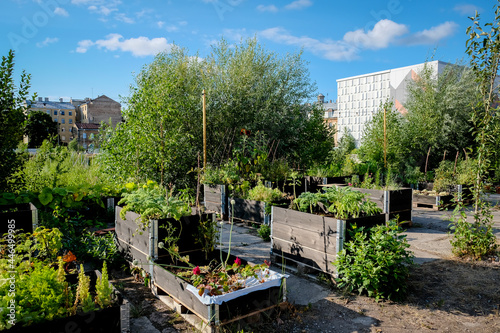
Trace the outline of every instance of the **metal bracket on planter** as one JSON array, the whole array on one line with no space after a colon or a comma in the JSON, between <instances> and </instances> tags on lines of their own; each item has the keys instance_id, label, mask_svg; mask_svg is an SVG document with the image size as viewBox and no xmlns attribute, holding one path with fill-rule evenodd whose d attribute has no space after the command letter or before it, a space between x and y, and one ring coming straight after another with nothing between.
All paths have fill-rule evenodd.
<instances>
[{"instance_id":1,"label":"metal bracket on planter","mask_svg":"<svg viewBox=\"0 0 500 333\"><path fill-rule=\"evenodd\" d=\"M269 225L270 224L270 220L271 216L268 214L266 214L266 210L268 206L268 203L264 203L264 223L265 225Z\"/></svg>"},{"instance_id":2,"label":"metal bracket on planter","mask_svg":"<svg viewBox=\"0 0 500 333\"><path fill-rule=\"evenodd\" d=\"M282 279L282 284L281 284L283 292L283 302L286 302L287 300L287 292L286 283L286 279L284 276Z\"/></svg>"},{"instance_id":3,"label":"metal bracket on planter","mask_svg":"<svg viewBox=\"0 0 500 333\"><path fill-rule=\"evenodd\" d=\"M208 306L208 321L212 323L217 326L220 324L219 313L219 305L217 304L211 304L209 305Z\"/></svg>"},{"instance_id":4,"label":"metal bracket on planter","mask_svg":"<svg viewBox=\"0 0 500 333\"><path fill-rule=\"evenodd\" d=\"M343 248L345 237L346 221L344 220L337 220L337 240L336 249L337 255L341 250L342 252Z\"/></svg>"},{"instance_id":5,"label":"metal bracket on planter","mask_svg":"<svg viewBox=\"0 0 500 333\"><path fill-rule=\"evenodd\" d=\"M388 222L389 220L389 191L385 190L383 193L383 212L385 215L385 221Z\"/></svg>"},{"instance_id":6,"label":"metal bracket on planter","mask_svg":"<svg viewBox=\"0 0 500 333\"><path fill-rule=\"evenodd\" d=\"M126 303L121 305L120 308L120 332L123 333L130 333L130 303Z\"/></svg>"},{"instance_id":7,"label":"metal bracket on planter","mask_svg":"<svg viewBox=\"0 0 500 333\"><path fill-rule=\"evenodd\" d=\"M151 286L154 286L154 261L158 259L158 220L150 220L149 233L149 261L148 259Z\"/></svg>"},{"instance_id":8,"label":"metal bracket on planter","mask_svg":"<svg viewBox=\"0 0 500 333\"><path fill-rule=\"evenodd\" d=\"M224 220L226 213L226 209L227 209L226 205L227 201L225 187L225 185L220 185L221 193L221 216L222 220Z\"/></svg>"},{"instance_id":9,"label":"metal bracket on planter","mask_svg":"<svg viewBox=\"0 0 500 333\"><path fill-rule=\"evenodd\" d=\"M33 232L35 231L38 226L38 209L31 203L29 203L32 214L32 224Z\"/></svg>"}]
</instances>

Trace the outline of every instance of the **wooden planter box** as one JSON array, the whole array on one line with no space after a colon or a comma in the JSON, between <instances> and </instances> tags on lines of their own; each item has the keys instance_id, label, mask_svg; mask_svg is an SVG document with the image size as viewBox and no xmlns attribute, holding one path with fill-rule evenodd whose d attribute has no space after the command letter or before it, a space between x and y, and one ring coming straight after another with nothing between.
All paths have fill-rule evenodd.
<instances>
[{"instance_id":1,"label":"wooden planter box","mask_svg":"<svg viewBox=\"0 0 500 333\"><path fill-rule=\"evenodd\" d=\"M207 211L218 213L224 221L228 220L228 197L229 193L228 190L227 185L210 185L204 184L204 203Z\"/></svg>"},{"instance_id":2,"label":"wooden planter box","mask_svg":"<svg viewBox=\"0 0 500 333\"><path fill-rule=\"evenodd\" d=\"M27 326L22 326L18 324L14 326L10 329L5 331L11 333L30 333L34 332L47 333L74 332L91 332L114 333L121 333L130 332L129 315L129 304L121 295L117 290L113 288L118 300L118 304L108 308L84 313L78 313L75 315L56 319L49 321L34 324ZM93 271L90 275L91 279L91 287L95 286L95 281L101 276L101 272L97 271ZM67 277L69 283L77 283L77 275Z\"/></svg>"},{"instance_id":3,"label":"wooden planter box","mask_svg":"<svg viewBox=\"0 0 500 333\"><path fill-rule=\"evenodd\" d=\"M349 240L345 230L349 224L355 223L359 227L363 226L368 227L385 223L385 214L380 214L375 216L344 220L291 210L278 207L273 207L271 229L272 254L277 257L276 263L280 263L282 259L289 261L298 265L303 265L320 272L331 274L335 274L335 268L331 263L336 260L337 255L343 248L344 241Z\"/></svg>"},{"instance_id":4,"label":"wooden planter box","mask_svg":"<svg viewBox=\"0 0 500 333\"><path fill-rule=\"evenodd\" d=\"M286 300L286 276L276 273L277 280L266 282L258 288L251 287L239 290L222 296L232 298L228 300L219 300L220 296L216 296L210 301L203 301L193 292L187 289L197 289L160 266L154 264L152 279L154 286L159 293L163 292L167 294L179 305L178 309L181 313L187 310L195 314L202 322L201 327L196 328L212 332L218 331L218 327L273 308Z\"/></svg>"},{"instance_id":5,"label":"wooden planter box","mask_svg":"<svg viewBox=\"0 0 500 333\"><path fill-rule=\"evenodd\" d=\"M262 224L269 224L270 220L270 215L265 213L266 203L261 201L257 201L245 199L235 198L229 198L229 204L233 199L235 202L234 207L229 207L229 217L230 221L234 211L234 218L246 221Z\"/></svg>"},{"instance_id":6,"label":"wooden planter box","mask_svg":"<svg viewBox=\"0 0 500 333\"><path fill-rule=\"evenodd\" d=\"M324 177L306 176L305 178L307 181L307 190L308 192L315 193L322 190L322 186L320 185L335 184L345 184L345 180L350 177L343 176L335 177Z\"/></svg>"},{"instance_id":7,"label":"wooden planter box","mask_svg":"<svg viewBox=\"0 0 500 333\"><path fill-rule=\"evenodd\" d=\"M23 230L26 234L27 232L31 233L37 228L38 224L38 213L37 209L34 205L30 203L25 204L5 205L0 205L0 211L4 211L0 215L0 238L4 234L8 232L10 226L14 226L14 230Z\"/></svg>"},{"instance_id":8,"label":"wooden planter box","mask_svg":"<svg viewBox=\"0 0 500 333\"><path fill-rule=\"evenodd\" d=\"M416 208L420 207L423 208L430 208L434 210L440 210L446 208L452 204L453 195L436 196L432 196L417 194L413 194L413 207Z\"/></svg>"},{"instance_id":9,"label":"wooden planter box","mask_svg":"<svg viewBox=\"0 0 500 333\"><path fill-rule=\"evenodd\" d=\"M291 179L286 181L278 181L274 182L266 181L266 186L269 187L273 188L277 188L284 193L285 193L292 196L294 195L294 186L289 184L293 183ZM300 179L300 186L298 183L295 187L295 193L297 197L301 195L301 193L309 191L307 189L309 185L308 184L308 180L305 176L304 178Z\"/></svg>"},{"instance_id":10,"label":"wooden planter box","mask_svg":"<svg viewBox=\"0 0 500 333\"><path fill-rule=\"evenodd\" d=\"M409 188L405 188L398 190L382 190L358 188L352 188L352 189L360 192L369 194L367 198L376 203L377 207L381 208L386 217L386 222L399 216L399 223L409 222L411 224L412 219L413 199L413 189Z\"/></svg>"}]
</instances>

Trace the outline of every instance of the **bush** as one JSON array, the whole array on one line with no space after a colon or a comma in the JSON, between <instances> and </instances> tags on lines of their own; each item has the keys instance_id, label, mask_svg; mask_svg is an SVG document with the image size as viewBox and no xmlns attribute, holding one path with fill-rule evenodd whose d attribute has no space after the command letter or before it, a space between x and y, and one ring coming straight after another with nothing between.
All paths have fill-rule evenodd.
<instances>
[{"instance_id":1,"label":"bush","mask_svg":"<svg viewBox=\"0 0 500 333\"><path fill-rule=\"evenodd\" d=\"M258 232L259 236L265 241L270 241L270 239L271 229L269 225L263 224L259 227Z\"/></svg>"},{"instance_id":2,"label":"bush","mask_svg":"<svg viewBox=\"0 0 500 333\"><path fill-rule=\"evenodd\" d=\"M413 254L406 249L410 246L407 242L406 236L400 234L403 230L392 220L388 225L379 225L367 230L363 228L356 230L351 241L345 243L344 249L338 254L337 259L333 264L336 266L338 275L337 282L339 288L345 288L350 292L356 291L359 295L366 294L371 297L375 297L377 301L381 299L390 299L395 300L404 298L407 290L406 281L409 275L409 268L412 263Z\"/></svg>"}]
</instances>

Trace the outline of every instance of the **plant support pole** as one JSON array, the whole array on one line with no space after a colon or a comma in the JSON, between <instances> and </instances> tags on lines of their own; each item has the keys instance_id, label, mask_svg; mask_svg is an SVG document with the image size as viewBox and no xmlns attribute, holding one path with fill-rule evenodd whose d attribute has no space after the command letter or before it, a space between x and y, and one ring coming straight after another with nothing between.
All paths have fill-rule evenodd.
<instances>
[{"instance_id":1,"label":"plant support pole","mask_svg":"<svg viewBox=\"0 0 500 333\"><path fill-rule=\"evenodd\" d=\"M202 102L203 108L203 169L206 170L207 155L206 148L206 140L207 142L206 133L206 104L205 91L203 88L202 98L203 104Z\"/></svg>"},{"instance_id":2,"label":"plant support pole","mask_svg":"<svg viewBox=\"0 0 500 333\"><path fill-rule=\"evenodd\" d=\"M386 108L384 108L384 166L387 171L387 135L386 126Z\"/></svg>"}]
</instances>

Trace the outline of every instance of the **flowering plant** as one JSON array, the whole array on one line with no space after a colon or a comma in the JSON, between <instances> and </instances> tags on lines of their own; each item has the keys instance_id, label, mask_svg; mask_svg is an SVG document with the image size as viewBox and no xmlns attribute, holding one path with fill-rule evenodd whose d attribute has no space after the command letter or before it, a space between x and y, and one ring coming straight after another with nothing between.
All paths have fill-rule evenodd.
<instances>
[{"instance_id":1,"label":"flowering plant","mask_svg":"<svg viewBox=\"0 0 500 333\"><path fill-rule=\"evenodd\" d=\"M192 270L190 279L194 287L196 287L200 296L206 292L210 296L215 296L245 288L245 280L250 277L258 278L261 283L265 282L265 278L269 273L268 269L270 264L266 259L262 265L242 265L242 262L240 258L236 258L233 264L228 266L220 265L213 270L210 265L199 267L198 265Z\"/></svg>"}]
</instances>

